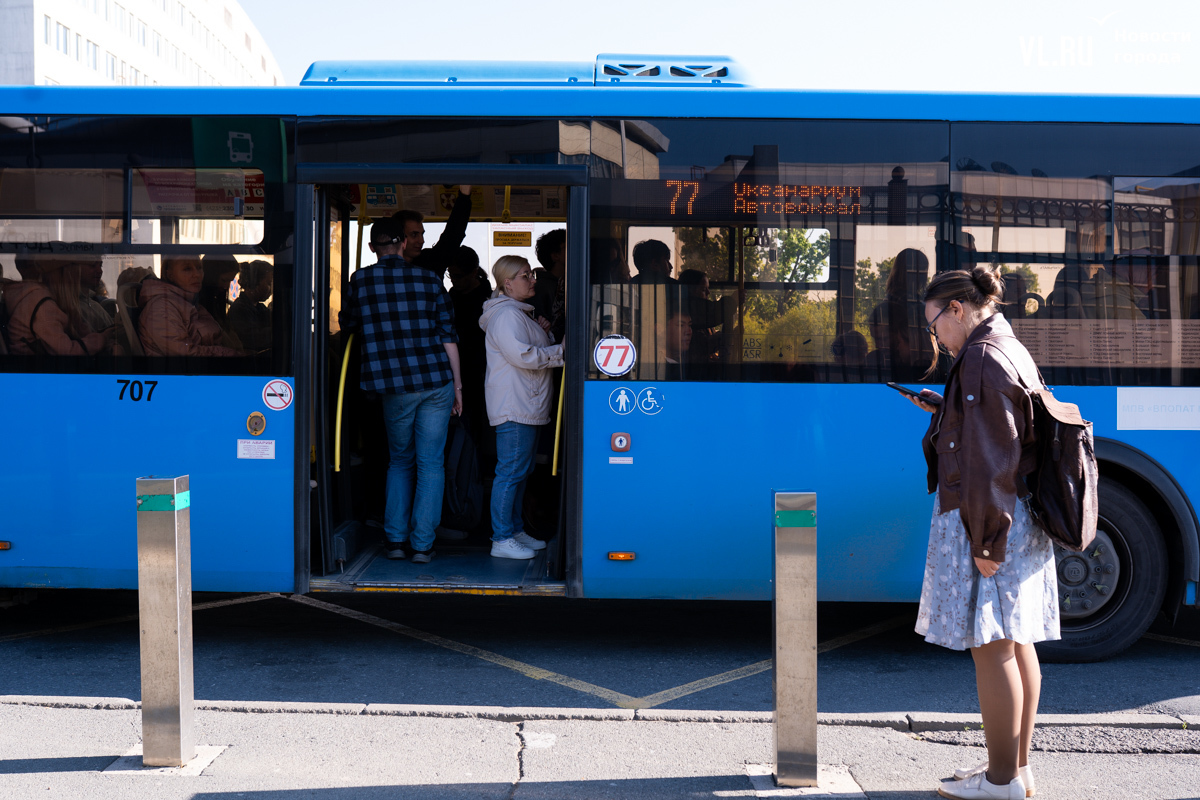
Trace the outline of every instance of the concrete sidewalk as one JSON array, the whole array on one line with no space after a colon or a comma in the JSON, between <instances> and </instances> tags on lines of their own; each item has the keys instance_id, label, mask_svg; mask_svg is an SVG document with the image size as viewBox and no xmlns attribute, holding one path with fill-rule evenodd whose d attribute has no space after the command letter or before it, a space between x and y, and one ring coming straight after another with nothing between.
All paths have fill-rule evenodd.
<instances>
[{"instance_id":1,"label":"concrete sidewalk","mask_svg":"<svg viewBox=\"0 0 1200 800\"><path fill-rule=\"evenodd\" d=\"M569 709L197 701L197 743L221 749L199 776L173 771L104 771L140 746L140 713L135 702L121 698L63 698L0 697L0 798L112 798L145 797L193 800L223 797L355 800L362 798L634 798L763 797L799 794L774 789L767 778L774 755L771 714L759 712ZM1093 715L1047 715L1033 763L1041 798L1200 798L1200 722L1156 714L1101 714ZM834 797L929 798L955 768L983 758L977 715L897 714L821 715L820 760Z\"/></svg>"}]
</instances>

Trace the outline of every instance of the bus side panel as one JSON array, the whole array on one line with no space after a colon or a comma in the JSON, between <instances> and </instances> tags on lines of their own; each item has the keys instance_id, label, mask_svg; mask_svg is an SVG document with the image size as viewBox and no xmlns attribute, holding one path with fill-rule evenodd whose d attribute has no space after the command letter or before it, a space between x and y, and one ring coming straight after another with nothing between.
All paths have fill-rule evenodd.
<instances>
[{"instance_id":1,"label":"bus side panel","mask_svg":"<svg viewBox=\"0 0 1200 800\"><path fill-rule=\"evenodd\" d=\"M773 491L816 491L818 496L818 569L821 601L913 601L919 597L933 498L927 493L925 464L919 443L930 418L883 385L645 383L589 380L585 386L583 533L583 577L585 597L772 599ZM651 416L632 404L628 414L618 414L621 387L633 398L651 391L662 409ZM614 453L610 438L617 432L630 434L630 451ZM634 561L609 561L609 551L634 551ZM625 456L633 463L611 463Z\"/></svg>"},{"instance_id":2,"label":"bus side panel","mask_svg":"<svg viewBox=\"0 0 1200 800\"><path fill-rule=\"evenodd\" d=\"M3 394L9 400L0 477L0 539L12 542L11 550L0 551L0 587L137 588L136 515L136 478L152 475L190 475L191 541L194 590L220 591L291 591L294 583L293 491L294 406L276 412L266 405L263 391L271 379L263 377L224 377L9 374L0 377ZM239 458L238 440L253 440L264 450L274 441L274 458ZM255 410L266 416L266 430L257 438L247 431L247 419Z\"/></svg>"}]
</instances>

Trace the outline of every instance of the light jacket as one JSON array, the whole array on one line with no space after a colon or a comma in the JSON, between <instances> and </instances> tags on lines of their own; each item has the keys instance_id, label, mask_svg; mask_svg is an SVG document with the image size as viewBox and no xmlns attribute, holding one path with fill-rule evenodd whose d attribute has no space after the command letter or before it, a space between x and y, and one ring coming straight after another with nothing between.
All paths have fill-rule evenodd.
<instances>
[{"instance_id":1,"label":"light jacket","mask_svg":"<svg viewBox=\"0 0 1200 800\"><path fill-rule=\"evenodd\" d=\"M236 356L241 354L238 350L226 345L223 330L209 312L196 303L196 295L166 281L148 278L141 285L139 299L138 335L147 356Z\"/></svg>"},{"instance_id":2,"label":"light jacket","mask_svg":"<svg viewBox=\"0 0 1200 800\"><path fill-rule=\"evenodd\" d=\"M928 467L927 480L929 492L937 491L941 512L959 509L975 557L1003 563L1017 499L1029 494L1024 479L1037 465L1032 400L1021 379L1031 388L1042 388L1035 363L999 312L981 322L970 334L951 367L942 403L933 416L922 444Z\"/></svg>"},{"instance_id":3,"label":"light jacket","mask_svg":"<svg viewBox=\"0 0 1200 800\"><path fill-rule=\"evenodd\" d=\"M552 344L550 337L531 317L532 306L502 294L485 302L479 324L484 333L487 364L485 378L485 396L489 421L494 427L509 421L535 426L547 424L551 418L551 368L563 366L563 345Z\"/></svg>"},{"instance_id":4,"label":"light jacket","mask_svg":"<svg viewBox=\"0 0 1200 800\"><path fill-rule=\"evenodd\" d=\"M10 349L14 355L34 355L43 352L52 355L95 355L104 349L105 336L97 331L76 339L71 335L68 316L51 297L48 287L37 281L18 281L4 284L3 295L9 318L7 327Z\"/></svg>"}]
</instances>

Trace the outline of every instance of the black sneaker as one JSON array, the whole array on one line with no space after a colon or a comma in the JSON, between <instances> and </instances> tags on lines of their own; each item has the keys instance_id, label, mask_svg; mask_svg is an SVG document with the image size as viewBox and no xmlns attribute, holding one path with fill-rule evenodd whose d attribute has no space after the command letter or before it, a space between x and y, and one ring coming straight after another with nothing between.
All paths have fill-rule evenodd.
<instances>
[{"instance_id":1,"label":"black sneaker","mask_svg":"<svg viewBox=\"0 0 1200 800\"><path fill-rule=\"evenodd\" d=\"M414 551L411 559L413 563L425 564L430 562L435 557L436 553L431 549L423 551Z\"/></svg>"},{"instance_id":2,"label":"black sneaker","mask_svg":"<svg viewBox=\"0 0 1200 800\"><path fill-rule=\"evenodd\" d=\"M384 551L387 558L395 560L402 560L406 558L405 544L402 542L398 542L385 541L384 546Z\"/></svg>"}]
</instances>

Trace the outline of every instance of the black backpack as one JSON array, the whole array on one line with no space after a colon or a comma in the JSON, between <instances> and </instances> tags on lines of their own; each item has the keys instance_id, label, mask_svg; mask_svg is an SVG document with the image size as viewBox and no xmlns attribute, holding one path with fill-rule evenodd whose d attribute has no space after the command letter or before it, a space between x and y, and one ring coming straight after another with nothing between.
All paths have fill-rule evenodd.
<instances>
[{"instance_id":1,"label":"black backpack","mask_svg":"<svg viewBox=\"0 0 1200 800\"><path fill-rule=\"evenodd\" d=\"M483 510L484 488L480 478L475 445L462 418L452 415L448 427L444 458L445 481L442 515L442 525L451 529L470 531L479 524Z\"/></svg>"},{"instance_id":2,"label":"black backpack","mask_svg":"<svg viewBox=\"0 0 1200 800\"><path fill-rule=\"evenodd\" d=\"M1031 507L1035 517L1053 541L1067 550L1079 552L1087 548L1095 538L1098 515L1098 470L1094 447L1092 423L1082 418L1078 405L1058 401L1048 388L1034 389L1026 385L1033 404L1038 457L1036 469L1025 479L1032 494Z\"/></svg>"}]
</instances>

